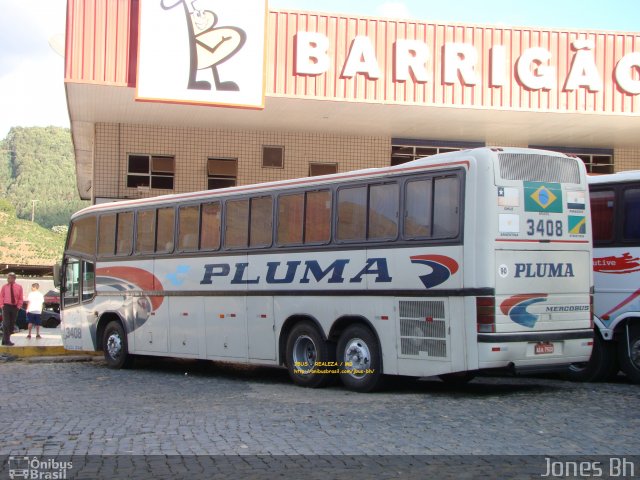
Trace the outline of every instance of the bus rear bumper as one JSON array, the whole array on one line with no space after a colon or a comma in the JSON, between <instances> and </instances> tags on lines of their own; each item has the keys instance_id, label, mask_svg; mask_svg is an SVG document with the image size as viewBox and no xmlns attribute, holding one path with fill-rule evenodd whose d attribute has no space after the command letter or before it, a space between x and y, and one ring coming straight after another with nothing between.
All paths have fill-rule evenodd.
<instances>
[{"instance_id":1,"label":"bus rear bumper","mask_svg":"<svg viewBox=\"0 0 640 480\"><path fill-rule=\"evenodd\" d=\"M593 330L588 329L565 332L530 332L519 334L486 334L478 335L479 369L508 368L517 373L536 373L556 371L572 363L587 362L591 355L593 344Z\"/></svg>"}]
</instances>

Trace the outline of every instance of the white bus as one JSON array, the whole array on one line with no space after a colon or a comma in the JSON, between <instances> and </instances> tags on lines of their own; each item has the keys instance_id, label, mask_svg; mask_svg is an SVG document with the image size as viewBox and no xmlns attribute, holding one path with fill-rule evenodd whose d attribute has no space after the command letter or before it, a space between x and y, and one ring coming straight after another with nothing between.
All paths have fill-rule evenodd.
<instances>
[{"instance_id":1,"label":"white bus","mask_svg":"<svg viewBox=\"0 0 640 480\"><path fill-rule=\"evenodd\" d=\"M95 205L73 215L62 264L62 328L66 349L103 351L109 367L128 367L136 354L286 366L295 384L319 388L337 376L349 390L375 390L384 374L464 380L477 370L503 368L520 371L562 368L590 359L593 339L590 299L592 284L590 223L585 169L580 159L546 151L510 148L484 148L439 155L396 166L308 178Z\"/></svg>"},{"instance_id":2,"label":"white bus","mask_svg":"<svg viewBox=\"0 0 640 480\"><path fill-rule=\"evenodd\" d=\"M640 171L589 177L594 253L594 307L596 330L593 353L590 362L571 366L570 375L576 379L588 381L602 381L616 375L621 368L633 382L640 383Z\"/></svg>"}]
</instances>

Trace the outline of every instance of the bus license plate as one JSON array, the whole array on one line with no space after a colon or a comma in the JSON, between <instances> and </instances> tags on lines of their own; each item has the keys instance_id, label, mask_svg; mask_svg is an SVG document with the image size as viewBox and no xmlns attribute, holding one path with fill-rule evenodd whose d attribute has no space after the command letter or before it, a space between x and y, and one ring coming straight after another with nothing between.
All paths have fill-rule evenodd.
<instances>
[{"instance_id":1,"label":"bus license plate","mask_svg":"<svg viewBox=\"0 0 640 480\"><path fill-rule=\"evenodd\" d=\"M540 342L535 345L535 347L534 351L536 355L541 354L553 354L554 352L554 347L553 343L547 342Z\"/></svg>"}]
</instances>

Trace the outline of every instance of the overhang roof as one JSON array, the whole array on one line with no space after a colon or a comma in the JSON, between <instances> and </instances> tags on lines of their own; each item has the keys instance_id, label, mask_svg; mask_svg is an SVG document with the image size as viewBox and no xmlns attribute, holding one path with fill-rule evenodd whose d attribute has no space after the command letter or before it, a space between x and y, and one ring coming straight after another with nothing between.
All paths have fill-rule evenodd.
<instances>
[{"instance_id":1,"label":"overhang roof","mask_svg":"<svg viewBox=\"0 0 640 480\"><path fill-rule=\"evenodd\" d=\"M475 141L489 144L568 146L590 148L637 148L640 117L636 115L614 115L442 107L372 103L362 103L278 97L267 97L264 110L143 102L135 102L135 89L126 87L67 83L67 95L77 161L78 186L82 197L90 198L94 125L98 123L116 123L143 125L160 125L189 128L235 130L233 129L325 133L354 136L381 136L394 138Z\"/></svg>"}]
</instances>

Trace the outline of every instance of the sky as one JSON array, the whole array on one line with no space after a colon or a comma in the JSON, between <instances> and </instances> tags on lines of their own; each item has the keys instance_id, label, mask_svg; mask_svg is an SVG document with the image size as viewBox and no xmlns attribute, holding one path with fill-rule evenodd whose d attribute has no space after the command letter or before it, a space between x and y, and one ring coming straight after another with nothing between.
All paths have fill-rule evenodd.
<instances>
[{"instance_id":1,"label":"sky","mask_svg":"<svg viewBox=\"0 0 640 480\"><path fill-rule=\"evenodd\" d=\"M64 37L66 14L66 0L0 0L0 139L4 138L12 126L69 126L69 121L64 86L64 59L49 45ZM318 11L382 17L405 18L431 22L468 23L513 26L541 27L634 32L640 32L640 0L538 0L534 1L512 0L425 0L384 1L372 0L269 0L269 8Z\"/></svg>"}]
</instances>

